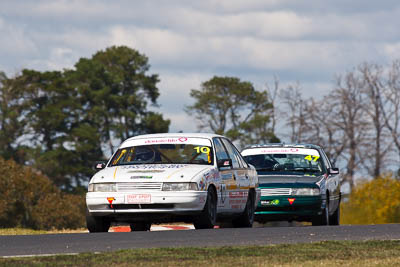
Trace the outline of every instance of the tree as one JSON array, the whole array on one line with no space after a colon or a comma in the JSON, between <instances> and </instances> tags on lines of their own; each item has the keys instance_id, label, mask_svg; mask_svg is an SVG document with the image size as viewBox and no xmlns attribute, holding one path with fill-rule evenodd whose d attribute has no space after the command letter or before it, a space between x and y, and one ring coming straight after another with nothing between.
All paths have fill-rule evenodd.
<instances>
[{"instance_id":1,"label":"tree","mask_svg":"<svg viewBox=\"0 0 400 267\"><path fill-rule=\"evenodd\" d=\"M345 150L347 143L340 129L334 125L335 116L332 116L334 108L336 104L330 96L325 96L321 99L315 99L312 97L307 99L302 96L300 83L290 84L285 88L279 88L276 77L273 89L268 88L269 93L272 97L275 109L274 114L281 119L280 123L287 127L287 136L292 143L305 143L314 144L322 146L335 166L337 161Z\"/></svg>"},{"instance_id":2,"label":"tree","mask_svg":"<svg viewBox=\"0 0 400 267\"><path fill-rule=\"evenodd\" d=\"M335 104L329 96L325 96L319 100L312 98L304 102L305 104L303 114L306 114L304 119L306 127L304 130L303 138L302 142L316 144L322 146L335 167L338 161L345 150L347 145L347 140L339 128L335 126L335 121L336 117L332 116L335 106Z\"/></svg>"},{"instance_id":3,"label":"tree","mask_svg":"<svg viewBox=\"0 0 400 267\"><path fill-rule=\"evenodd\" d=\"M84 226L84 214L85 208L83 196L71 195L62 193L48 178L29 167L20 165L11 160L6 161L0 157L0 227L26 227L38 229L50 229L54 228L59 229L72 229Z\"/></svg>"},{"instance_id":4,"label":"tree","mask_svg":"<svg viewBox=\"0 0 400 267\"><path fill-rule=\"evenodd\" d=\"M364 63L359 66L357 70L364 82L363 92L365 95L365 111L369 119L371 127L368 139L361 152L363 156L362 164L364 167L372 177L379 177L381 174L386 164L388 155L392 147L391 142L388 142L390 135L385 124L384 111L385 107L381 105L385 89L385 77L382 67L376 64L370 64Z\"/></svg>"},{"instance_id":5,"label":"tree","mask_svg":"<svg viewBox=\"0 0 400 267\"><path fill-rule=\"evenodd\" d=\"M90 59L81 58L75 66L76 70L70 75L71 83L77 88L80 102L83 108L81 116L81 120L86 121L97 128L101 137L101 141L108 144L109 151L113 154L114 146L131 136L146 133L167 132L171 121L162 119L162 115L154 112L148 111L148 103L156 107L159 94L158 89L156 85L159 81L157 74L149 75L145 73L149 70L148 58L137 51L124 46L117 47L113 46L103 51L99 51Z\"/></svg>"},{"instance_id":6,"label":"tree","mask_svg":"<svg viewBox=\"0 0 400 267\"><path fill-rule=\"evenodd\" d=\"M284 107L283 110L286 110L282 113L286 120L286 126L288 126L290 130L289 136L290 142L295 143L299 143L303 142L304 138L304 133L307 129L305 118L306 115L305 110L305 102L300 91L300 84L296 83L298 84L293 85L289 85L286 89L281 89L279 93L280 98Z\"/></svg>"},{"instance_id":7,"label":"tree","mask_svg":"<svg viewBox=\"0 0 400 267\"><path fill-rule=\"evenodd\" d=\"M26 153L21 138L24 134L26 120L21 115L24 109L23 99L23 90L16 85L15 79L8 78L4 72L0 72L0 156L7 159L14 158L17 162L24 163L26 159Z\"/></svg>"},{"instance_id":8,"label":"tree","mask_svg":"<svg viewBox=\"0 0 400 267\"><path fill-rule=\"evenodd\" d=\"M333 123L334 126L341 130L343 137L342 142L346 142L346 151L342 156L345 163L345 167L344 182L348 182L351 190L354 186L354 179L357 168L361 162L360 148L366 144L366 136L369 130L369 125L367 120L364 106L365 100L365 96L362 91L363 87L363 80L353 72L348 72L343 77L339 75L336 79L336 86L328 96L332 100L333 108L331 116L334 118Z\"/></svg>"},{"instance_id":9,"label":"tree","mask_svg":"<svg viewBox=\"0 0 400 267\"><path fill-rule=\"evenodd\" d=\"M272 109L272 104L269 100L267 91L257 91L250 82L242 81L238 78L234 77L221 77L215 76L208 81L202 83L200 90L192 89L190 95L195 99L195 103L185 109L188 114L195 117L199 124L198 126L199 130L209 130L218 134L226 135L234 141L239 141L242 146L251 143L267 142L277 139L272 131L270 123L270 113Z\"/></svg>"},{"instance_id":10,"label":"tree","mask_svg":"<svg viewBox=\"0 0 400 267\"><path fill-rule=\"evenodd\" d=\"M277 124L277 115L280 111L279 110L278 103L279 95L281 91L281 89L279 85L279 81L278 77L274 76L273 86L271 87L267 82L266 85L266 91L268 99L271 101L272 107L270 112L271 128L272 133L275 133L276 128Z\"/></svg>"},{"instance_id":11,"label":"tree","mask_svg":"<svg viewBox=\"0 0 400 267\"><path fill-rule=\"evenodd\" d=\"M60 188L71 191L81 187L93 173L91 167L96 160L106 159L113 152L114 147L130 136L146 133L167 132L171 121L163 119L161 114L148 110L149 104L157 108L158 89L155 85L159 82L157 74L148 75L149 66L147 57L128 47L109 47L104 51L98 51L91 59L81 58L73 70L39 72L34 70L24 70L13 79L7 79L4 74L0 76L0 123L3 130L0 134L0 153L16 158L15 152L19 145L19 140L24 139L25 150L28 155L20 163L28 163L49 177Z\"/></svg>"},{"instance_id":12,"label":"tree","mask_svg":"<svg viewBox=\"0 0 400 267\"><path fill-rule=\"evenodd\" d=\"M326 96L319 100L311 99L303 99L300 90L299 84L294 85L290 85L285 89L281 90L280 97L285 109L286 125L289 126L289 135L291 142L298 143L306 143L317 144L325 148L325 149L335 164L342 164L346 165L343 183L347 183L353 189L355 172L360 165L362 161L360 150L362 146L367 144L366 139L367 134L370 129L367 120L367 116L364 105L366 99L363 92L364 84L363 79L354 72L349 72L343 77L339 75L336 79L336 87Z\"/></svg>"},{"instance_id":13,"label":"tree","mask_svg":"<svg viewBox=\"0 0 400 267\"><path fill-rule=\"evenodd\" d=\"M379 102L384 120L385 125L388 130L393 141L394 146L396 147L399 158L400 160L400 60L395 60L392 64L390 68L388 76L387 83L383 90L383 94L379 96Z\"/></svg>"},{"instance_id":14,"label":"tree","mask_svg":"<svg viewBox=\"0 0 400 267\"><path fill-rule=\"evenodd\" d=\"M88 176L92 174L90 163L102 157L101 144L99 140L93 142L93 138L100 135L93 129L87 129L90 135L86 135L86 139L76 139L75 133L77 128L82 127L79 115L81 108L76 91L73 87L69 86L68 81L64 72L54 71L40 72L32 70L23 70L21 74L14 79L15 87L24 92L20 105L23 111L21 117L25 122L23 135L30 139L27 143L29 155L30 164L52 179L55 184L64 190L71 191L75 187L80 187L82 183ZM82 142L87 149L89 143L93 145L90 148L83 151L78 150ZM79 160L82 157L87 160Z\"/></svg>"},{"instance_id":15,"label":"tree","mask_svg":"<svg viewBox=\"0 0 400 267\"><path fill-rule=\"evenodd\" d=\"M318 100L313 98L303 99L297 87L290 86L286 89L280 90L279 96L285 110L284 116L290 132L289 136L292 142L301 142L318 144L324 147L334 164L344 165L344 178L343 183L348 183L352 189L355 183L356 176L369 174L373 178L379 177L393 165L394 161L390 159L395 146L400 152L400 107L399 64L396 60L387 72L381 65L364 63L343 75L336 77L335 86L327 95ZM389 141L392 136L393 143Z\"/></svg>"},{"instance_id":16,"label":"tree","mask_svg":"<svg viewBox=\"0 0 400 267\"><path fill-rule=\"evenodd\" d=\"M351 193L348 201L342 204L342 212L343 216L341 220L343 224L375 224L400 223L400 181L395 179L390 175L381 175L379 179L369 180L365 180L361 183L357 185Z\"/></svg>"}]
</instances>

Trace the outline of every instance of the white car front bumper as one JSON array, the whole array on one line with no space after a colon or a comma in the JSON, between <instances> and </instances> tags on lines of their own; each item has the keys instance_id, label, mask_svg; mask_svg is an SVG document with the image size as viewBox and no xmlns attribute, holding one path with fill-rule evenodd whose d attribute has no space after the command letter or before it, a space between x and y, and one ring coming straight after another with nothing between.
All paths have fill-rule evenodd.
<instances>
[{"instance_id":1,"label":"white car front bumper","mask_svg":"<svg viewBox=\"0 0 400 267\"><path fill-rule=\"evenodd\" d=\"M180 213L202 211L206 201L207 195L207 191L156 191L136 190L138 191L124 192L88 192L86 195L86 202L89 213L93 215L130 214L141 213L164 213L178 214Z\"/></svg>"}]
</instances>

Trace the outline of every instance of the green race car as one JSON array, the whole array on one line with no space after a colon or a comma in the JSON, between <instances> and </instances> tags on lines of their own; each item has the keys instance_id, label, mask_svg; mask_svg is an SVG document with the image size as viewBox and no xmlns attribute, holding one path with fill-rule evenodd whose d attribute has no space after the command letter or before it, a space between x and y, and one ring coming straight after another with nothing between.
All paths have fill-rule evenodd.
<instances>
[{"instance_id":1,"label":"green race car","mask_svg":"<svg viewBox=\"0 0 400 267\"><path fill-rule=\"evenodd\" d=\"M258 204L255 215L255 220L262 223L272 221L305 221L312 222L312 225L339 225L340 215L340 204L341 196L340 191L339 170L333 167L327 156L321 147L309 144L279 144L254 145L246 148L241 152L247 162L256 168L259 178L259 186L261 190L261 198Z\"/></svg>"}]
</instances>

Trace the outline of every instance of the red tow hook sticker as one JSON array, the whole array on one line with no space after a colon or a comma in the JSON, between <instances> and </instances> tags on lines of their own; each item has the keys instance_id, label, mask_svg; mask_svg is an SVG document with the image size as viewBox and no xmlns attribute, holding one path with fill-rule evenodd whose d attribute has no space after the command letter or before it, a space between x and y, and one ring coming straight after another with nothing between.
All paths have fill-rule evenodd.
<instances>
[{"instance_id":1,"label":"red tow hook sticker","mask_svg":"<svg viewBox=\"0 0 400 267\"><path fill-rule=\"evenodd\" d=\"M112 202L117 199L113 198L115 197L107 197L108 202L110 203L110 207L113 208Z\"/></svg>"},{"instance_id":2,"label":"red tow hook sticker","mask_svg":"<svg viewBox=\"0 0 400 267\"><path fill-rule=\"evenodd\" d=\"M296 198L288 198L288 200L291 206L294 202L296 200L294 199Z\"/></svg>"}]
</instances>

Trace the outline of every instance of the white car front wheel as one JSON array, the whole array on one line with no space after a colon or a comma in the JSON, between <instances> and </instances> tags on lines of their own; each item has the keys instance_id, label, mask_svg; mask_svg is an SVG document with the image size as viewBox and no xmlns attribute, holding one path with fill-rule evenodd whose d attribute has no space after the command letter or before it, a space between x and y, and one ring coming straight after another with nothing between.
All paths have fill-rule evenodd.
<instances>
[{"instance_id":1,"label":"white car front wheel","mask_svg":"<svg viewBox=\"0 0 400 267\"><path fill-rule=\"evenodd\" d=\"M110 220L106 217L102 216L91 216L88 210L86 210L86 219L87 229L88 229L90 233L103 232L108 232L109 229L111 224Z\"/></svg>"},{"instance_id":2,"label":"white car front wheel","mask_svg":"<svg viewBox=\"0 0 400 267\"><path fill-rule=\"evenodd\" d=\"M217 199L216 194L214 188L210 187L207 194L207 199L203 210L199 216L195 219L194 223L194 227L197 229L210 229L214 227L216 223L217 211Z\"/></svg>"}]
</instances>

